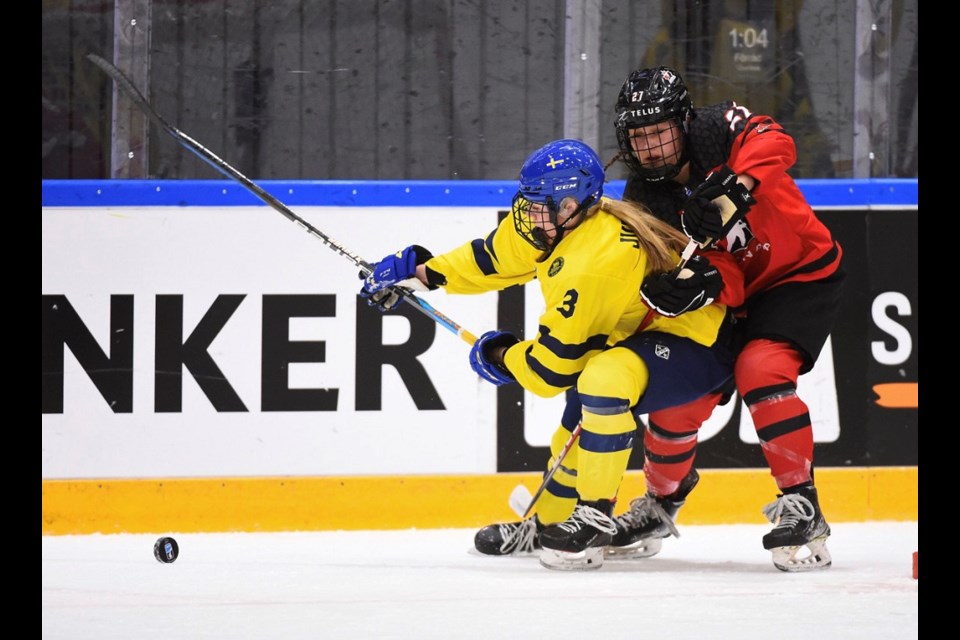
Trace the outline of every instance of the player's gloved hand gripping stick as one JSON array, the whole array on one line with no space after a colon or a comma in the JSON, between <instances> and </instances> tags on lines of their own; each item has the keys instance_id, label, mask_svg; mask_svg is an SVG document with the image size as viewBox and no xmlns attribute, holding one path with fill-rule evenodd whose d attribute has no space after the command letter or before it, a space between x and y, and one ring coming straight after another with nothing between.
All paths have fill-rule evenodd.
<instances>
[{"instance_id":1,"label":"player's gloved hand gripping stick","mask_svg":"<svg viewBox=\"0 0 960 640\"><path fill-rule=\"evenodd\" d=\"M158 126L174 138L177 142L223 174L239 183L275 210L297 224L307 232L350 261L364 273L369 275L373 270L373 266L348 250L341 244L313 226L292 211L280 201L201 144L163 119L125 75L112 64L96 54L88 54L87 58L113 79L120 91L124 94L147 116ZM398 296L435 321L472 345L478 339L474 335L418 297L409 288L399 286L391 288Z\"/></svg>"},{"instance_id":2,"label":"player's gloved hand gripping stick","mask_svg":"<svg viewBox=\"0 0 960 640\"><path fill-rule=\"evenodd\" d=\"M729 167L724 165L707 176L706 180L694 189L684 204L682 222L684 231L691 240L683 251L675 271L680 278L684 278L683 269L698 247L705 248L726 235L736 223L744 217L756 201L744 185L737 181L737 174Z\"/></svg>"},{"instance_id":3,"label":"player's gloved hand gripping stick","mask_svg":"<svg viewBox=\"0 0 960 640\"><path fill-rule=\"evenodd\" d=\"M664 316L674 317L712 303L719 295L723 287L723 280L718 270L703 256L693 254L699 248L704 248L728 234L735 224L743 218L755 202L746 186L737 181L737 175L724 164L694 190L684 203L681 220L684 232L690 239L676 267L671 272L647 275L641 287L641 297L650 308Z\"/></svg>"}]
</instances>

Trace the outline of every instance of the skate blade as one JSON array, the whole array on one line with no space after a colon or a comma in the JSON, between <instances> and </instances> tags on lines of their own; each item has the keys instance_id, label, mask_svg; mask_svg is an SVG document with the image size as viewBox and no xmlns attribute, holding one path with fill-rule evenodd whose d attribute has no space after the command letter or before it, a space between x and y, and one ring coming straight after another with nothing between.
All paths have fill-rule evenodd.
<instances>
[{"instance_id":1,"label":"skate blade","mask_svg":"<svg viewBox=\"0 0 960 640\"><path fill-rule=\"evenodd\" d=\"M826 537L810 541L807 545L788 546L771 549L774 567L785 572L801 572L829 568L832 564L832 558L826 546ZM799 555L804 552L807 555Z\"/></svg>"},{"instance_id":2,"label":"skate blade","mask_svg":"<svg viewBox=\"0 0 960 640\"><path fill-rule=\"evenodd\" d=\"M540 551L539 549L528 551L519 552L515 551L508 553L489 554L481 552L474 547L470 547L466 552L470 555L486 558L535 558L539 555Z\"/></svg>"},{"instance_id":3,"label":"skate blade","mask_svg":"<svg viewBox=\"0 0 960 640\"><path fill-rule=\"evenodd\" d=\"M568 571L595 570L602 566L604 558L603 548L593 547L580 552L572 553L549 549L542 549L540 556L540 564L548 569Z\"/></svg>"},{"instance_id":4,"label":"skate blade","mask_svg":"<svg viewBox=\"0 0 960 640\"><path fill-rule=\"evenodd\" d=\"M628 545L619 547L613 546L609 546L604 549L604 556L606 560L618 561L629 560L637 560L651 557L657 554L662 550L663 538L651 538Z\"/></svg>"}]
</instances>

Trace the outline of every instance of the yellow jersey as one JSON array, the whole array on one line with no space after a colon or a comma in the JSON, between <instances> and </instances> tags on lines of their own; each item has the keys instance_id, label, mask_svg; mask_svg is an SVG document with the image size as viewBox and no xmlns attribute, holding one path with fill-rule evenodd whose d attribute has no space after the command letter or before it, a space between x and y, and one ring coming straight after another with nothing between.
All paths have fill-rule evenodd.
<instances>
[{"instance_id":1,"label":"yellow jersey","mask_svg":"<svg viewBox=\"0 0 960 640\"><path fill-rule=\"evenodd\" d=\"M524 388L542 397L552 397L573 386L590 358L638 331L657 331L684 337L708 347L715 342L726 312L726 307L715 303L673 318L661 316L648 308L640 296L640 286L647 272L647 260L636 234L631 228L601 208L565 235L546 259L517 233L511 216L506 217L486 239L477 239L429 260L425 265L446 278L445 290L450 293L471 294L499 290L538 279L546 308L540 317L537 335L510 348L504 356L504 364Z\"/></svg>"}]
</instances>

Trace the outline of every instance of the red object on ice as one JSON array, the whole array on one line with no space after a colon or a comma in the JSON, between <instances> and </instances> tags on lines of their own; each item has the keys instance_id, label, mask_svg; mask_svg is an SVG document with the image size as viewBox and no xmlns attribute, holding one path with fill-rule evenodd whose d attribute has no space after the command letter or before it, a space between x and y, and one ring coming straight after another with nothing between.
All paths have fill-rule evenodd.
<instances>
[{"instance_id":1,"label":"red object on ice","mask_svg":"<svg viewBox=\"0 0 960 640\"><path fill-rule=\"evenodd\" d=\"M913 568L912 573L913 579L918 579L918 550L913 553Z\"/></svg>"}]
</instances>

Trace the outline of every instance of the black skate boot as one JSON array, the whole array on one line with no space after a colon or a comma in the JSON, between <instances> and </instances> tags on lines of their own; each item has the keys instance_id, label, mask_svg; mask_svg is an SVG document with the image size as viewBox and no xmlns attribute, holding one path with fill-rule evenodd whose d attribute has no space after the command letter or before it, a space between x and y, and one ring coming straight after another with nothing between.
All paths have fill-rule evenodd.
<instances>
[{"instance_id":1,"label":"black skate boot","mask_svg":"<svg viewBox=\"0 0 960 640\"><path fill-rule=\"evenodd\" d=\"M817 491L814 485L788 489L773 502L764 507L763 513L776 527L763 537L763 547L772 552L774 565L780 570L788 572L797 572L830 567L833 561L825 543L831 532L819 506ZM804 557L796 557L802 546L806 547L809 553Z\"/></svg>"},{"instance_id":2,"label":"black skate boot","mask_svg":"<svg viewBox=\"0 0 960 640\"><path fill-rule=\"evenodd\" d=\"M572 514L566 521L546 527L540 535L539 541L542 548L540 563L549 569L570 570L599 569L603 564L603 548L609 544L616 529L616 525L612 517L613 503L607 499L592 502L580 501Z\"/></svg>"},{"instance_id":3,"label":"black skate boot","mask_svg":"<svg viewBox=\"0 0 960 640\"><path fill-rule=\"evenodd\" d=\"M475 549L482 554L499 556L508 555L527 555L539 549L538 535L544 528L535 515L520 522L488 525L479 530L475 536Z\"/></svg>"},{"instance_id":4,"label":"black skate boot","mask_svg":"<svg viewBox=\"0 0 960 640\"><path fill-rule=\"evenodd\" d=\"M616 518L617 531L605 552L607 559L638 559L654 556L661 550L663 539L672 535L679 538L679 533L674 523L677 513L687 497L699 481L699 475L696 469L691 469L681 482L676 492L666 497L656 497L650 494L632 501L629 511Z\"/></svg>"}]
</instances>

